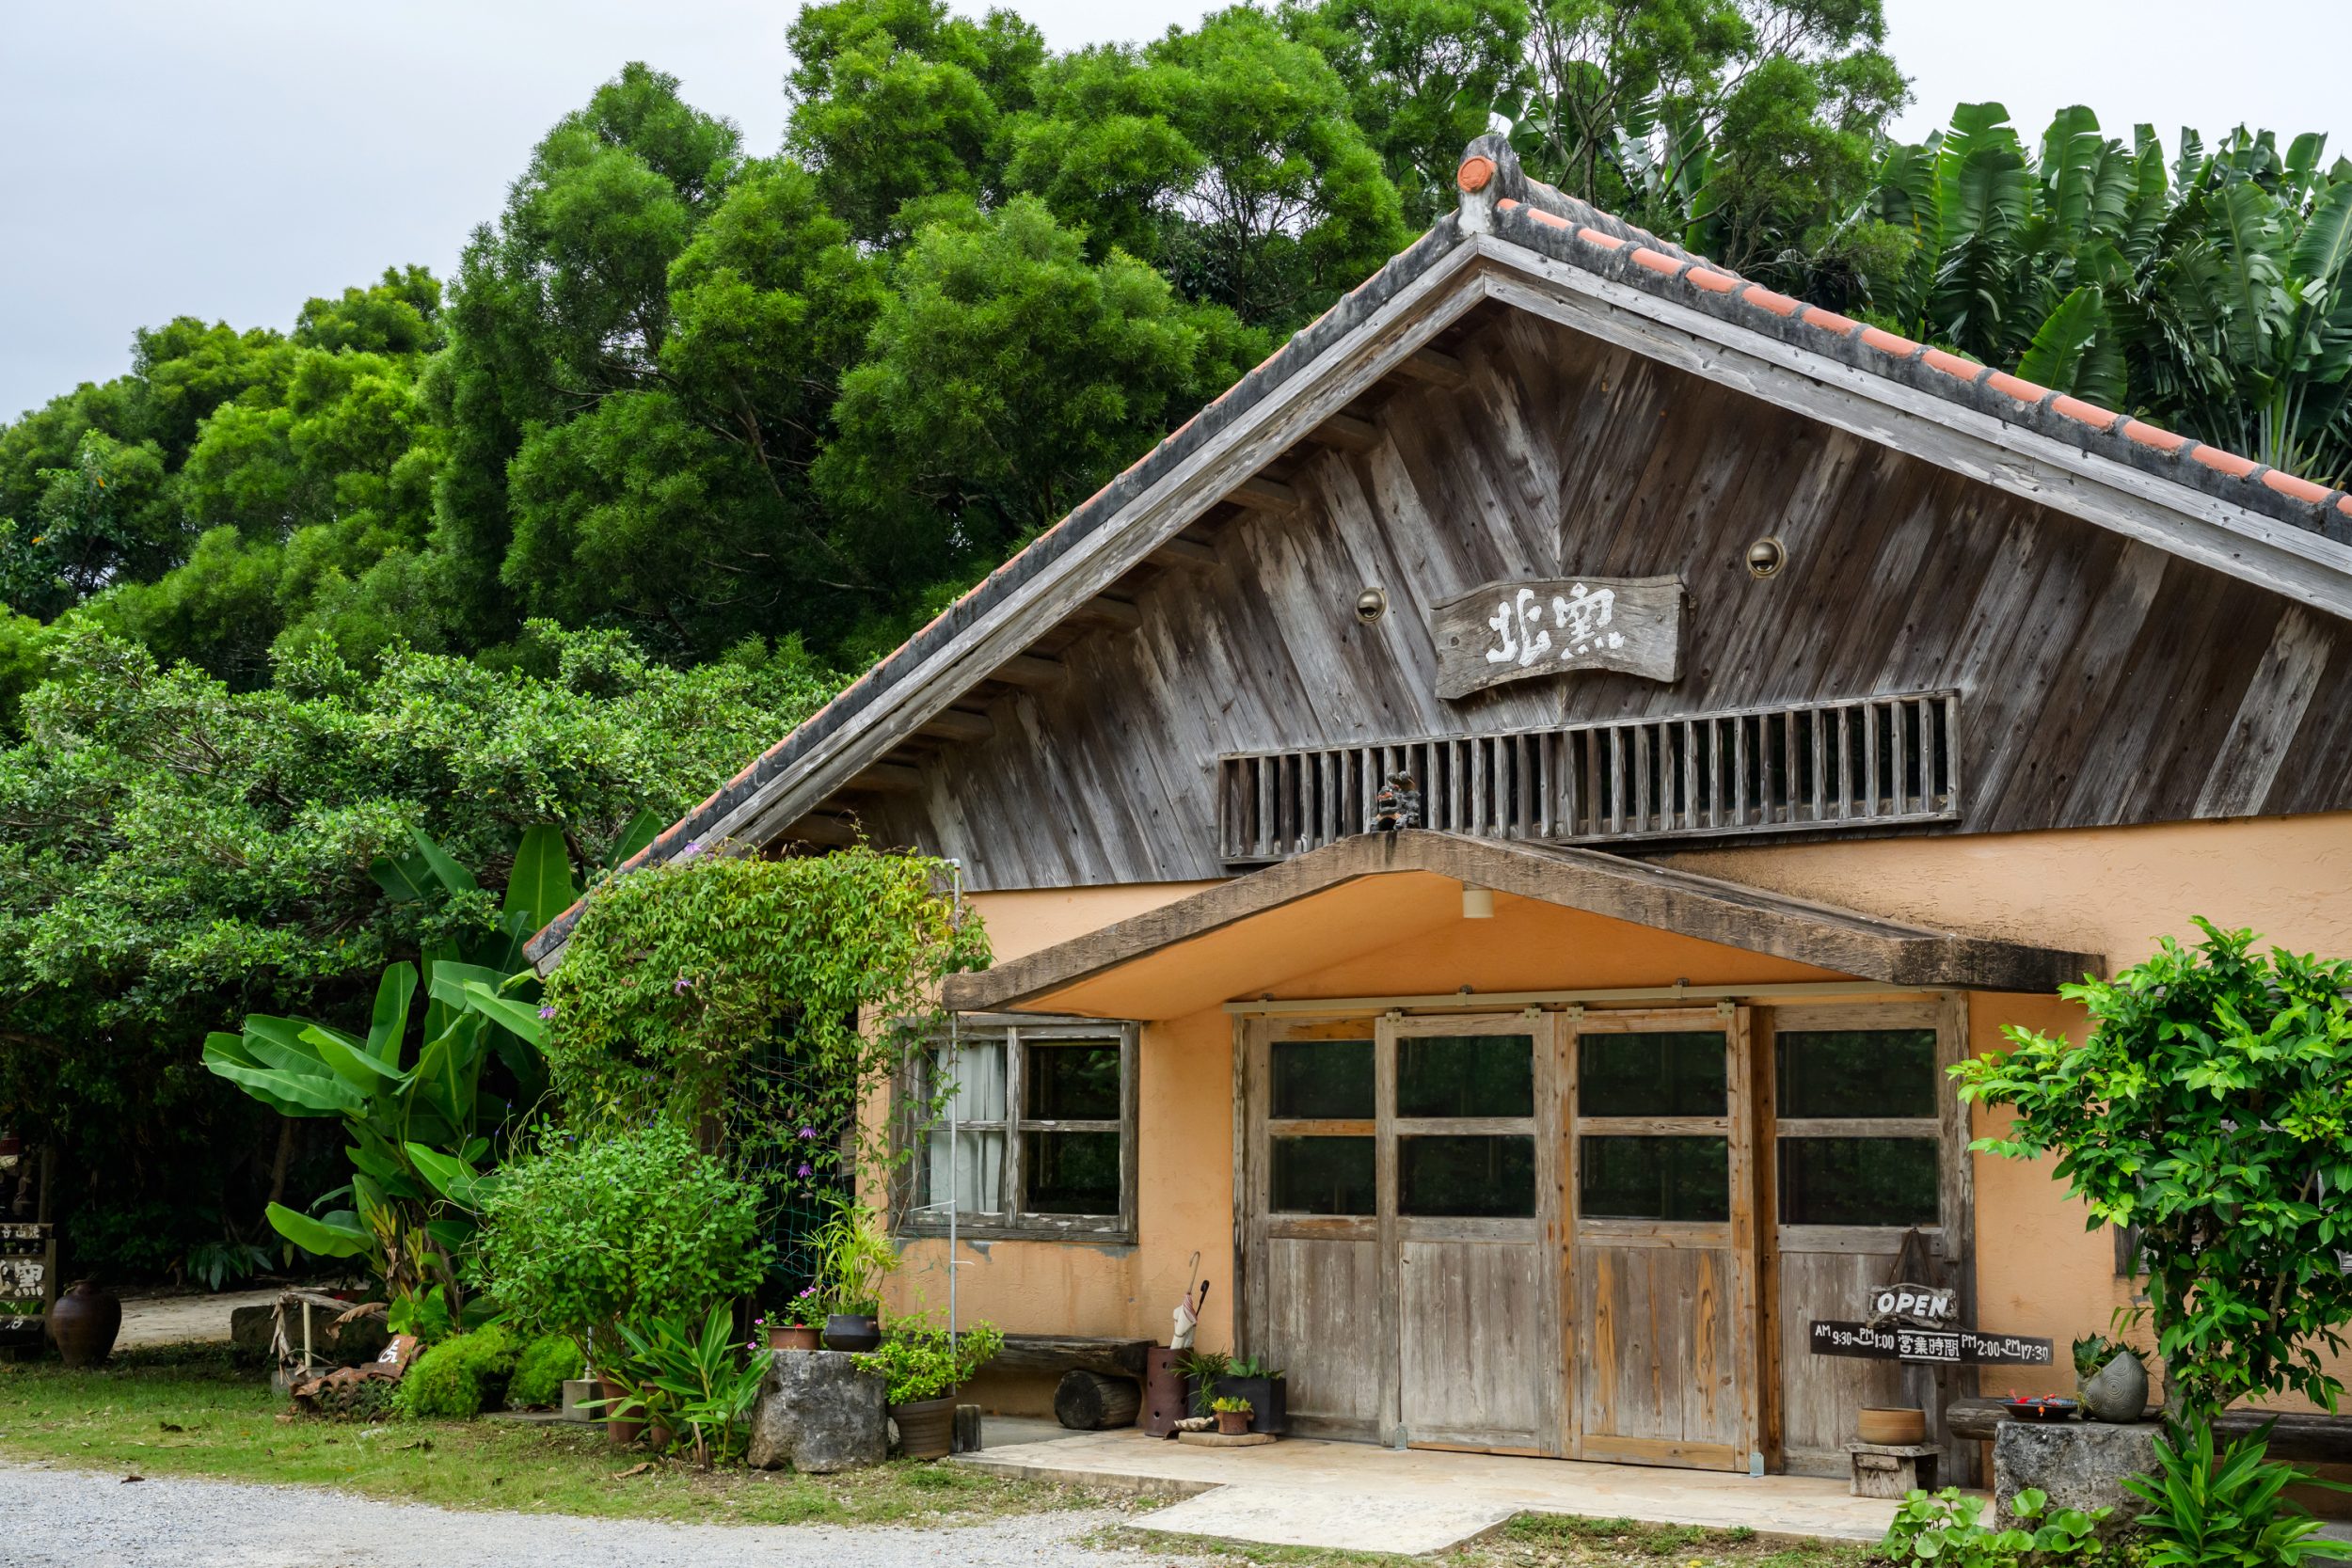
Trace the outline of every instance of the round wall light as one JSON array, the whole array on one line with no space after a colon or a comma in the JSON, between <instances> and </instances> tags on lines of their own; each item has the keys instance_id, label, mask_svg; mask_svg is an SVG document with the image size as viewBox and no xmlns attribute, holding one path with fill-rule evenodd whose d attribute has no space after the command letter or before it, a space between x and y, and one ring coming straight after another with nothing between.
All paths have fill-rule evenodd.
<instances>
[{"instance_id":1,"label":"round wall light","mask_svg":"<svg viewBox=\"0 0 2352 1568\"><path fill-rule=\"evenodd\" d=\"M1355 603L1355 613L1360 624L1371 625L1381 619L1387 610L1388 601L1384 590L1377 586L1367 586L1359 593Z\"/></svg>"},{"instance_id":2,"label":"round wall light","mask_svg":"<svg viewBox=\"0 0 2352 1568\"><path fill-rule=\"evenodd\" d=\"M1781 572L1787 562L1787 546L1778 535L1769 535L1758 539L1748 546L1745 556L1746 566L1752 577L1760 579L1770 578Z\"/></svg>"}]
</instances>

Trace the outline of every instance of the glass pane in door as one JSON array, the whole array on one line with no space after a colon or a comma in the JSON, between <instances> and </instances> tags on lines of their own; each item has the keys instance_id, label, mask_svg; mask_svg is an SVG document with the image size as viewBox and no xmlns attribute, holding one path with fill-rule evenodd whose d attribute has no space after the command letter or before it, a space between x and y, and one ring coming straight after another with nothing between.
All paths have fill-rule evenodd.
<instances>
[{"instance_id":1,"label":"glass pane in door","mask_svg":"<svg viewBox=\"0 0 2352 1568\"><path fill-rule=\"evenodd\" d=\"M1271 1090L1269 1112L1273 1118L1370 1120L1375 1115L1374 1044L1369 1040L1300 1040L1275 1041L1270 1050Z\"/></svg>"},{"instance_id":2,"label":"glass pane in door","mask_svg":"<svg viewBox=\"0 0 2352 1568\"><path fill-rule=\"evenodd\" d=\"M1398 1212L1403 1215L1462 1218L1533 1217L1536 1212L1535 1157L1534 1137L1515 1135L1419 1135L1397 1140Z\"/></svg>"},{"instance_id":3,"label":"glass pane in door","mask_svg":"<svg viewBox=\"0 0 2352 1568\"><path fill-rule=\"evenodd\" d=\"M1726 1039L1721 1032L1642 1032L1582 1035L1578 1042L1578 1114L1584 1117L1719 1117L1727 1113Z\"/></svg>"},{"instance_id":4,"label":"glass pane in door","mask_svg":"<svg viewBox=\"0 0 2352 1568\"><path fill-rule=\"evenodd\" d=\"M1776 1037L1776 1115L1782 1118L1923 1117L1937 1115L1936 1030L1900 1029L1781 1032Z\"/></svg>"},{"instance_id":5,"label":"glass pane in door","mask_svg":"<svg viewBox=\"0 0 2352 1568\"><path fill-rule=\"evenodd\" d=\"M1729 1145L1724 1137L1705 1135L1635 1136L1586 1135L1580 1138L1579 1209L1583 1217L1664 1221L1722 1222L1730 1218Z\"/></svg>"},{"instance_id":6,"label":"glass pane in door","mask_svg":"<svg viewBox=\"0 0 2352 1568\"><path fill-rule=\"evenodd\" d=\"M1778 1185L1781 1222L1785 1224L1885 1227L1934 1226L1939 1218L1938 1141L1931 1139L1806 1136L1779 1139Z\"/></svg>"},{"instance_id":7,"label":"glass pane in door","mask_svg":"<svg viewBox=\"0 0 2352 1568\"><path fill-rule=\"evenodd\" d=\"M1279 1213L1343 1215L1372 1215L1377 1212L1375 1176L1375 1139L1368 1136L1277 1136L1271 1138L1270 1210Z\"/></svg>"},{"instance_id":8,"label":"glass pane in door","mask_svg":"<svg viewBox=\"0 0 2352 1568\"><path fill-rule=\"evenodd\" d=\"M1409 1118L1482 1117L1523 1117L1534 1115L1534 1037L1516 1035L1408 1037L1398 1041L1396 1115Z\"/></svg>"}]
</instances>

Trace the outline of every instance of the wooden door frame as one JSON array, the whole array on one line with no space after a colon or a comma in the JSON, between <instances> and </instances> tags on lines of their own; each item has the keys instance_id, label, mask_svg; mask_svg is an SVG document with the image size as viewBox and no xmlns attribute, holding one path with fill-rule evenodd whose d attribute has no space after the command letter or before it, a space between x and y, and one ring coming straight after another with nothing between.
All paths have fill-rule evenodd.
<instances>
[{"instance_id":1,"label":"wooden door frame","mask_svg":"<svg viewBox=\"0 0 2352 1568\"><path fill-rule=\"evenodd\" d=\"M1756 1106L1764 1097L1757 1093L1751 1006L1725 999L1709 1006L1593 1010L1572 1006L1563 1014L1560 1031L1562 1167L1566 1173L1562 1278L1563 1304L1571 1318L1579 1301L1578 1254L1588 1239L1673 1246L1678 1241L1713 1243L1719 1227L1731 1259L1730 1323L1756 1335L1737 1360L1737 1436L1724 1449L1734 1469L1759 1470L1765 1451L1763 1328ZM1725 1223L1586 1221L1576 1196L1584 1117L1578 1104L1578 1041L1586 1034L1721 1032L1725 1039L1727 1102L1722 1127L1728 1146L1729 1218ZM1577 1399L1581 1325L1569 1321L1564 1327L1564 1417L1569 1455L1613 1462L1686 1463L1692 1452L1717 1445L1661 1444L1656 1440L1585 1433ZM1610 1118L1611 1130L1625 1132L1632 1121L1645 1121L1661 1132L1682 1118Z\"/></svg>"},{"instance_id":2,"label":"wooden door frame","mask_svg":"<svg viewBox=\"0 0 2352 1568\"><path fill-rule=\"evenodd\" d=\"M1787 1465L1781 1257L1787 1227L1778 1221L1776 1085L1777 1036L1785 1030L1931 1027L1937 1032L1938 1221L1933 1237L1940 1258L1951 1268L1962 1323L1977 1322L1974 1167L1970 1109L1952 1087L1947 1071L1969 1055L1969 995L1948 990L1922 1002L1861 999L1758 1004L1754 1040L1756 1081L1756 1127L1762 1317L1758 1325L1766 1377L1764 1450L1769 1470L1781 1473ZM1940 1384L1931 1367L1906 1367L1903 1394L1929 1413L1931 1443L1937 1440L1939 1408L1947 1399L1971 1397L1979 1390L1977 1368L1950 1368ZM1979 1465L1974 1443L1948 1444L1946 1481L1962 1486L1978 1484ZM1900 1233L1856 1229L1851 1240L1891 1253Z\"/></svg>"}]
</instances>

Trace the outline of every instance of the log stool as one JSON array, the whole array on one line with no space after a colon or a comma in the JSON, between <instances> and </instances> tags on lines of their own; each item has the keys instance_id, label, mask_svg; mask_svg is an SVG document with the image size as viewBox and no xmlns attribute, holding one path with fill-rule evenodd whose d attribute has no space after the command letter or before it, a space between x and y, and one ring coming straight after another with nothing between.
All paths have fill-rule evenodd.
<instances>
[{"instance_id":1,"label":"log stool","mask_svg":"<svg viewBox=\"0 0 2352 1568\"><path fill-rule=\"evenodd\" d=\"M1900 1500L1911 1490L1935 1491L1943 1448L1931 1445L1888 1445L1851 1442L1844 1445L1851 1462L1851 1496Z\"/></svg>"}]
</instances>

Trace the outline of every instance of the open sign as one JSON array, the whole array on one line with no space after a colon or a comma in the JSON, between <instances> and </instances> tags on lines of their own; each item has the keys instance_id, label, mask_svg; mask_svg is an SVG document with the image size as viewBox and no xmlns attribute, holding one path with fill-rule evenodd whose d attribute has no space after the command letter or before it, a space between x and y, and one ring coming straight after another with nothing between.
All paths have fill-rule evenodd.
<instances>
[{"instance_id":1,"label":"open sign","mask_svg":"<svg viewBox=\"0 0 2352 1568\"><path fill-rule=\"evenodd\" d=\"M1902 1321L1928 1325L1947 1324L1957 1321L1958 1311L1955 1291L1912 1284L1894 1284L1882 1289L1870 1299L1869 1309L1874 1323Z\"/></svg>"}]
</instances>

